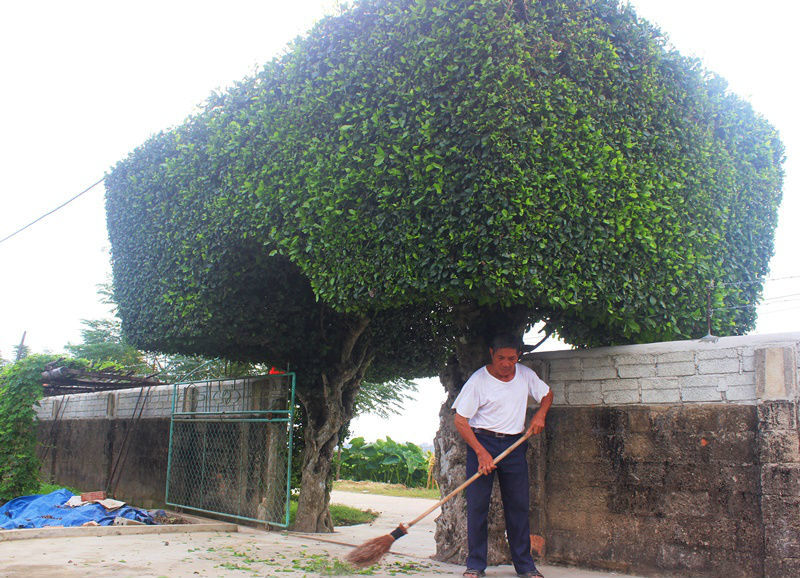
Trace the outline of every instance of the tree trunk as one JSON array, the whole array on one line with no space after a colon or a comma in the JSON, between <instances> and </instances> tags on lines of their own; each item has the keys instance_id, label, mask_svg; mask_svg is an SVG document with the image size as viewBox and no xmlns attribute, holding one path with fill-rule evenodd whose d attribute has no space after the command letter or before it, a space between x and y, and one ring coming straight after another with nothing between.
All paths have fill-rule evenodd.
<instances>
[{"instance_id":1,"label":"tree trunk","mask_svg":"<svg viewBox=\"0 0 800 578\"><path fill-rule=\"evenodd\" d=\"M435 474L443 496L458 487L466 478L466 445L454 427L452 405L466 380L478 369L490 361L488 349L491 338L497 333L515 333L521 335L528 324L529 311L517 308L506 310L482 307L468 303L458 307L456 325L460 334L456 340L456 350L440 374L440 380L447 393L447 398L440 411L440 427L434 441L436 458ZM441 515L437 518L435 537L437 549L433 559L463 565L467 556L466 506L464 491L443 506ZM495 480L489 515L489 549L488 564L493 565L511 562L505 535L505 526L498 484Z\"/></svg>"},{"instance_id":2,"label":"tree trunk","mask_svg":"<svg viewBox=\"0 0 800 578\"><path fill-rule=\"evenodd\" d=\"M339 442L339 432L352 418L355 395L373 358L367 338L361 339L369 321L360 318L350 329L338 348L338 362L322 373L313 387L298 388L298 397L306 412L307 419L304 425L304 441L305 445L301 470L300 495L293 530L305 532L334 532L329 510L332 457Z\"/></svg>"},{"instance_id":3,"label":"tree trunk","mask_svg":"<svg viewBox=\"0 0 800 578\"><path fill-rule=\"evenodd\" d=\"M301 483L297 514L294 521L293 530L307 532L333 532L333 525L329 511L330 489L329 482L331 461L334 449L338 442L338 431L345 418L331 416L330 426L314 427L309 423L305 424L305 448L301 470ZM332 414L344 415L340 404Z\"/></svg>"}]
</instances>

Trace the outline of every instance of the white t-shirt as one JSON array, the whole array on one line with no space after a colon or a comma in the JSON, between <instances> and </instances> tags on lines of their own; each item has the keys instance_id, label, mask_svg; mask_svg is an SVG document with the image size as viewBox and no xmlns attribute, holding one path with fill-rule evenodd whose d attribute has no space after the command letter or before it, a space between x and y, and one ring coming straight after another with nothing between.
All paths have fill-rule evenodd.
<instances>
[{"instance_id":1,"label":"white t-shirt","mask_svg":"<svg viewBox=\"0 0 800 578\"><path fill-rule=\"evenodd\" d=\"M543 382L533 370L526 366L517 363L514 378L508 382L501 381L490 374L485 366L475 372L464 385L452 406L458 414L468 419L470 427L490 430L498 433L513 434L521 433L525 427L525 418L528 396L532 397L539 403L550 390L549 386Z\"/></svg>"}]
</instances>

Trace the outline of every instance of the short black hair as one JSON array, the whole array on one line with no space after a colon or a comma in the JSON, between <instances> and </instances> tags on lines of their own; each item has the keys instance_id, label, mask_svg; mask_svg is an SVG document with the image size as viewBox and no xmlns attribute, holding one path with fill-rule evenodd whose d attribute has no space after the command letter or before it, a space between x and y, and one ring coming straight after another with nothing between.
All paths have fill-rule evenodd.
<instances>
[{"instance_id":1,"label":"short black hair","mask_svg":"<svg viewBox=\"0 0 800 578\"><path fill-rule=\"evenodd\" d=\"M494 351L505 348L512 348L521 353L523 350L523 341L522 337L508 333L495 335L490 342L490 348Z\"/></svg>"}]
</instances>

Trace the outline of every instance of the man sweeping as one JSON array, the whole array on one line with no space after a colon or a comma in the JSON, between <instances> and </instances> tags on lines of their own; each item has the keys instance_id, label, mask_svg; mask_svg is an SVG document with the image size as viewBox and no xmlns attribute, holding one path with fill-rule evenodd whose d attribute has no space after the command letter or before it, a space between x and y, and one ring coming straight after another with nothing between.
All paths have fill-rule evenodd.
<instances>
[{"instance_id":1,"label":"man sweeping","mask_svg":"<svg viewBox=\"0 0 800 578\"><path fill-rule=\"evenodd\" d=\"M528 467L526 457L527 443L519 445L501 461L494 463L494 458L512 445L527 433L538 434L544 430L546 415L552 403L553 395L548 386L528 367L518 363L522 350L522 339L512 335L499 335L492 340L490 348L491 363L478 370L467 380L452 407L455 411L454 423L457 430L467 444L466 471L468 478L478 472L484 474L466 488L468 544L467 568L463 575L467 578L478 578L485 575L488 551L488 512L495 471L497 471L505 515L507 537L515 570L520 577L543 577L536 567L530 552ZM529 395L541 404L533 417L526 433L524 423Z\"/></svg>"}]
</instances>

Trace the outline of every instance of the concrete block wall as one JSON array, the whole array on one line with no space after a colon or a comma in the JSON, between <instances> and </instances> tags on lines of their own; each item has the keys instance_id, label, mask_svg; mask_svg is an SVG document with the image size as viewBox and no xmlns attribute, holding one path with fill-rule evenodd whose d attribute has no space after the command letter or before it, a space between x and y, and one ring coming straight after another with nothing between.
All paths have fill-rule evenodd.
<instances>
[{"instance_id":1,"label":"concrete block wall","mask_svg":"<svg viewBox=\"0 0 800 578\"><path fill-rule=\"evenodd\" d=\"M552 386L555 396L545 436L529 449L532 485L532 527L547 538L549 561L649 575L704 576L764 576L772 578L800 575L800 442L798 418L798 357L800 333L722 338L715 342L690 341L533 354L527 361Z\"/></svg>"},{"instance_id":2,"label":"concrete block wall","mask_svg":"<svg viewBox=\"0 0 800 578\"><path fill-rule=\"evenodd\" d=\"M55 396L42 399L37 408L39 449L43 478L87 491L106 490L118 497L142 507L162 506L165 490L170 432L170 421L175 385L164 385L147 388ZM177 385L176 409L180 411L223 412L235 413L244 409L267 408L286 409L288 392L286 380L266 379L241 379Z\"/></svg>"},{"instance_id":3,"label":"concrete block wall","mask_svg":"<svg viewBox=\"0 0 800 578\"><path fill-rule=\"evenodd\" d=\"M153 386L148 390L139 388L113 391L63 395L43 398L36 409L38 419L42 421L66 420L131 418L138 405L142 412L142 417L169 417L171 413L173 385Z\"/></svg>"},{"instance_id":4,"label":"concrete block wall","mask_svg":"<svg viewBox=\"0 0 800 578\"><path fill-rule=\"evenodd\" d=\"M38 419L43 421L60 420L105 419L127 419L140 414L142 418L170 418L175 385L161 385L148 388L139 388L101 392L62 395L43 398L36 410ZM246 380L223 380L211 382L203 382L177 385L176 411L223 411L227 408L232 410L252 407L252 384Z\"/></svg>"},{"instance_id":5,"label":"concrete block wall","mask_svg":"<svg viewBox=\"0 0 800 578\"><path fill-rule=\"evenodd\" d=\"M800 348L800 333L718 338L714 343L698 340L599 348L587 350L570 350L536 353L529 358L532 366L544 373L543 377L553 389L555 406L612 406L634 404L676 404L701 403L756 404L758 400L756 377L757 351L778 348ZM796 359L793 366L797 372Z\"/></svg>"}]
</instances>

